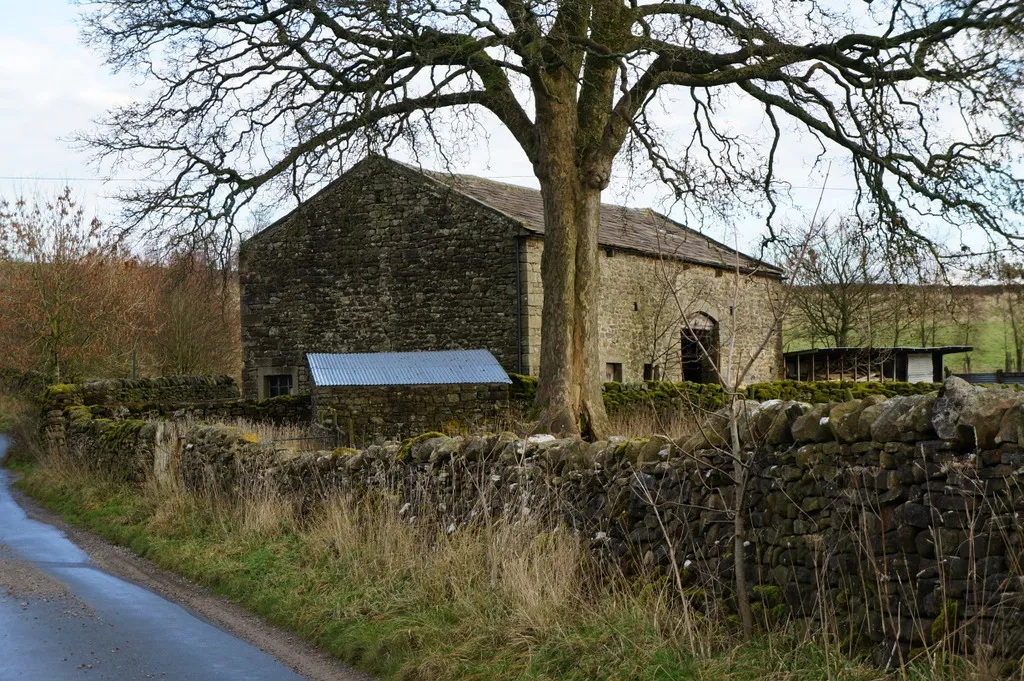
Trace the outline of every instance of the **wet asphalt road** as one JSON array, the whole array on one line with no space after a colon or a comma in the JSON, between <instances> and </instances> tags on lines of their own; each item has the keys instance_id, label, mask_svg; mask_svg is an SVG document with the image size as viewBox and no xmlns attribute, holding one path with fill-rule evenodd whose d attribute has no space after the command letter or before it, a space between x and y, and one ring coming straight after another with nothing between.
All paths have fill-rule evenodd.
<instances>
[{"instance_id":1,"label":"wet asphalt road","mask_svg":"<svg viewBox=\"0 0 1024 681\"><path fill-rule=\"evenodd\" d=\"M151 679L175 681L303 681L301 677L261 650L206 622L189 611L149 591L105 573L90 563L87 555L54 527L29 519L9 494L10 472L0 468L0 681L61 681L65 680L128 681ZM0 435L0 461L9 442Z\"/></svg>"}]
</instances>

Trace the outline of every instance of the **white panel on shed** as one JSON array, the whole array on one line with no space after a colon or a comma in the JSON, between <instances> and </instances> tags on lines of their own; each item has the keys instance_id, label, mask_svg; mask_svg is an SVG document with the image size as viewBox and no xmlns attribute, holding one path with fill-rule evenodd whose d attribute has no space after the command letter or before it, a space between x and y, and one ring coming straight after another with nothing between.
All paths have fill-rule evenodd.
<instances>
[{"instance_id":1,"label":"white panel on shed","mask_svg":"<svg viewBox=\"0 0 1024 681\"><path fill-rule=\"evenodd\" d=\"M923 354L908 354L908 360L907 379L909 383L928 382L933 382L933 376L932 353L925 353Z\"/></svg>"}]
</instances>

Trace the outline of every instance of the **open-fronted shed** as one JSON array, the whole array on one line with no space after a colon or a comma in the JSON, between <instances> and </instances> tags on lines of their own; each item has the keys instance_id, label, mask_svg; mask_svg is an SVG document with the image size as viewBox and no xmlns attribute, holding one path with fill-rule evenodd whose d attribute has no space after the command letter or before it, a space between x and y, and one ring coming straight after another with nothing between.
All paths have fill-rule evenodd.
<instances>
[{"instance_id":1,"label":"open-fronted shed","mask_svg":"<svg viewBox=\"0 0 1024 681\"><path fill-rule=\"evenodd\" d=\"M787 379L803 381L829 380L876 381L894 380L912 382L940 382L944 380L944 357L949 354L971 352L973 346L953 346L915 347L900 346L896 347L839 347L808 349L784 353Z\"/></svg>"}]
</instances>

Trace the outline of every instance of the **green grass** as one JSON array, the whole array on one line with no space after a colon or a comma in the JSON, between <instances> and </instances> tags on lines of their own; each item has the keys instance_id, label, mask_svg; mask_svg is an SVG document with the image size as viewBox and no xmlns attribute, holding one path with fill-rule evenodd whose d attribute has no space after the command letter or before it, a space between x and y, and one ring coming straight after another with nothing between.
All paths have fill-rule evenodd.
<instances>
[{"instance_id":1,"label":"green grass","mask_svg":"<svg viewBox=\"0 0 1024 681\"><path fill-rule=\"evenodd\" d=\"M699 632L683 630L666 588L599 587L580 583L578 549L572 543L544 541L509 533L494 540L470 531L439 540L398 520L391 507L329 513L299 523L291 512L265 507L270 501L231 508L178 493L162 496L51 465L22 465L20 488L73 524L101 535L236 602L381 679L465 681L491 679L742 681L765 678L858 680L880 678L879 670L847 659L794 625L741 644L724 622L699 619ZM688 647L696 632L699 651Z\"/></svg>"}]
</instances>

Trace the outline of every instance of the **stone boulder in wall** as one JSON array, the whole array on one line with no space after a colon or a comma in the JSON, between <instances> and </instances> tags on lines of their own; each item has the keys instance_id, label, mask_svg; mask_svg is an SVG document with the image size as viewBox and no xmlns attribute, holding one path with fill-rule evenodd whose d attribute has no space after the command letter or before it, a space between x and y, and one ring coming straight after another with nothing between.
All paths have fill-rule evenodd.
<instances>
[{"instance_id":1,"label":"stone boulder in wall","mask_svg":"<svg viewBox=\"0 0 1024 681\"><path fill-rule=\"evenodd\" d=\"M822 403L811 406L803 415L796 419L792 425L792 435L796 443L817 443L834 441L835 437L831 428L829 415L836 403Z\"/></svg>"},{"instance_id":2,"label":"stone boulder in wall","mask_svg":"<svg viewBox=\"0 0 1024 681\"><path fill-rule=\"evenodd\" d=\"M888 399L870 427L872 441L880 442L907 442L922 439L926 440L934 437L931 419L933 406L938 396L937 392L928 394L897 397Z\"/></svg>"},{"instance_id":3,"label":"stone boulder in wall","mask_svg":"<svg viewBox=\"0 0 1024 681\"><path fill-rule=\"evenodd\" d=\"M979 390L971 393L961 411L957 423L957 430L961 440L969 446L972 442L977 449L993 449L996 445L996 439L1002 429L1005 415L1024 402L1024 393L1011 389L993 389Z\"/></svg>"},{"instance_id":4,"label":"stone boulder in wall","mask_svg":"<svg viewBox=\"0 0 1024 681\"><path fill-rule=\"evenodd\" d=\"M941 440L953 440L958 438L959 419L970 397L981 389L958 377L948 377L945 382L933 407L932 424L936 434Z\"/></svg>"}]
</instances>

